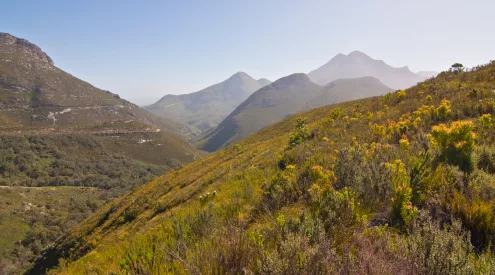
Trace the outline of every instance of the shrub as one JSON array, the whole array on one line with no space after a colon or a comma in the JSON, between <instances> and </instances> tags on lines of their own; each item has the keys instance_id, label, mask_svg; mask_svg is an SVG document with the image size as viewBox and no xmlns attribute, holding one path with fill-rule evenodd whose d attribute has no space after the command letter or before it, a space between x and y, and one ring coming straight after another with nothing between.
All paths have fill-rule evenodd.
<instances>
[{"instance_id":1,"label":"shrub","mask_svg":"<svg viewBox=\"0 0 495 275\"><path fill-rule=\"evenodd\" d=\"M483 115L479 117L478 121L483 129L489 129L493 127L493 120L491 114L483 114Z\"/></svg>"},{"instance_id":2,"label":"shrub","mask_svg":"<svg viewBox=\"0 0 495 275\"><path fill-rule=\"evenodd\" d=\"M437 117L442 121L444 121L450 116L451 112L451 104L449 100L443 99L441 102L441 103L438 108L436 108L435 112Z\"/></svg>"},{"instance_id":3,"label":"shrub","mask_svg":"<svg viewBox=\"0 0 495 275\"><path fill-rule=\"evenodd\" d=\"M475 135L473 131L474 127L472 122L468 121L456 121L449 125L441 124L432 128L431 137L431 144L440 151L440 158L447 161L450 164L459 166L460 169L465 172L470 172L472 169L472 153L474 149L474 145Z\"/></svg>"},{"instance_id":4,"label":"shrub","mask_svg":"<svg viewBox=\"0 0 495 275\"><path fill-rule=\"evenodd\" d=\"M476 162L477 168L489 173L495 173L495 149L490 147L483 146L476 150Z\"/></svg>"},{"instance_id":5,"label":"shrub","mask_svg":"<svg viewBox=\"0 0 495 275\"><path fill-rule=\"evenodd\" d=\"M296 122L296 130L290 135L289 140L288 149L289 149L293 148L302 143L306 140L313 137L314 136L309 130L307 127L306 123L307 123L306 119L304 118L299 117Z\"/></svg>"},{"instance_id":6,"label":"shrub","mask_svg":"<svg viewBox=\"0 0 495 275\"><path fill-rule=\"evenodd\" d=\"M396 95L397 99L399 102L403 100L406 96L406 91L402 90L398 90L397 92L396 90Z\"/></svg>"},{"instance_id":7,"label":"shrub","mask_svg":"<svg viewBox=\"0 0 495 275\"><path fill-rule=\"evenodd\" d=\"M409 139L408 139L407 135L403 134L400 140L399 139L399 144L401 149L404 150L408 149L410 145Z\"/></svg>"},{"instance_id":8,"label":"shrub","mask_svg":"<svg viewBox=\"0 0 495 275\"><path fill-rule=\"evenodd\" d=\"M415 226L413 232L406 239L405 248L406 252L406 256L412 263L410 272L413 274L472 274L472 267L469 263L469 256L472 251L472 247L469 241L469 233L463 232L459 221L454 221L451 226L445 225L442 230L439 224L432 221L428 218L424 223Z\"/></svg>"},{"instance_id":9,"label":"shrub","mask_svg":"<svg viewBox=\"0 0 495 275\"><path fill-rule=\"evenodd\" d=\"M398 223L407 224L417 215L418 211L416 207L412 205L411 201L412 195L412 189L410 186L410 178L407 173L404 162L397 160L392 163L386 163L385 166L389 169L390 177L392 184L393 189L392 206L392 219L394 223Z\"/></svg>"}]
</instances>

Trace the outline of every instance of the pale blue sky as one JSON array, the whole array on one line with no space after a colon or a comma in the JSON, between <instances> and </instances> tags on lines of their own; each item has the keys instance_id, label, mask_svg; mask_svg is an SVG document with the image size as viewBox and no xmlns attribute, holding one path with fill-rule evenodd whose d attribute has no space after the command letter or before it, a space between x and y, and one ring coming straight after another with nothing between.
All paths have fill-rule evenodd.
<instances>
[{"instance_id":1,"label":"pale blue sky","mask_svg":"<svg viewBox=\"0 0 495 275\"><path fill-rule=\"evenodd\" d=\"M242 1L231 0L173 1L109 1L101 0L67 1L63 0L37 1L5 1L1 2L0 30L30 40L50 55L58 67L103 89L109 90L139 104L148 103L168 93L176 94L192 92L221 81L238 71L244 71L257 79L263 77L273 80L295 72L308 72L320 66L337 54L360 50L377 59L381 59L393 66L408 66L413 70L444 70L457 61L469 66L485 63L495 58L495 0L447 1L443 0L323 1L260 0Z\"/></svg>"}]
</instances>

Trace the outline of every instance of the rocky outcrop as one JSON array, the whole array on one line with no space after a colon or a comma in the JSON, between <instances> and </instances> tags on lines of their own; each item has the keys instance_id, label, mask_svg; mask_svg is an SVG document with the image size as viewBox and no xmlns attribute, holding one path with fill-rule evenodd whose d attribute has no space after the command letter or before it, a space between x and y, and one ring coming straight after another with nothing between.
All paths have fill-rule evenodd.
<instances>
[{"instance_id":1,"label":"rocky outcrop","mask_svg":"<svg viewBox=\"0 0 495 275\"><path fill-rule=\"evenodd\" d=\"M53 60L44 52L37 46L34 44L24 39L18 38L11 35L7 33L1 33L0 31L0 44L3 44L9 46L11 45L14 46L16 45L21 46L20 48L36 57L42 61L49 63L50 65L54 65Z\"/></svg>"}]
</instances>

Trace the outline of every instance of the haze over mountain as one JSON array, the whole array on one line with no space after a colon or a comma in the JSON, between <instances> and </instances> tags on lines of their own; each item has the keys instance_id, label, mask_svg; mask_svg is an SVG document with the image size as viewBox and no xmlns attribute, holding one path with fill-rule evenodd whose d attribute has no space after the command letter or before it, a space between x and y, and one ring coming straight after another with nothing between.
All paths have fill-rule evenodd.
<instances>
[{"instance_id":1,"label":"haze over mountain","mask_svg":"<svg viewBox=\"0 0 495 275\"><path fill-rule=\"evenodd\" d=\"M166 95L157 102L151 105L145 107L145 109L157 115L175 120L195 127L201 130L205 130L217 125L242 102L258 89L271 83L269 80L265 79L256 80L244 72L238 72L222 82L211 86L194 93L179 95Z\"/></svg>"},{"instance_id":2,"label":"haze over mountain","mask_svg":"<svg viewBox=\"0 0 495 275\"><path fill-rule=\"evenodd\" d=\"M185 137L193 135L194 131L188 126L163 118L158 117L148 112L110 92L101 90L63 71L55 66L51 58L38 47L26 40L18 38L6 33L0 33L0 126L14 127L19 126L67 126L84 125L121 120L136 120Z\"/></svg>"},{"instance_id":3,"label":"haze over mountain","mask_svg":"<svg viewBox=\"0 0 495 275\"><path fill-rule=\"evenodd\" d=\"M339 53L328 62L317 69L310 72L308 75L312 81L320 85L325 85L337 79L356 78L367 76L371 76L378 79L387 86L394 89L404 89L412 86L426 79L427 77L418 75L409 70L408 66L397 68L393 67L380 60L373 59L364 53L358 51L354 51L347 55Z\"/></svg>"},{"instance_id":4,"label":"haze over mountain","mask_svg":"<svg viewBox=\"0 0 495 275\"><path fill-rule=\"evenodd\" d=\"M437 76L439 73L435 71L418 71L420 72L416 72L416 74L421 76L429 78Z\"/></svg>"},{"instance_id":5,"label":"haze over mountain","mask_svg":"<svg viewBox=\"0 0 495 275\"><path fill-rule=\"evenodd\" d=\"M340 79L333 81L325 86L316 97L312 98L304 105L303 110L309 110L315 108L347 101L382 95L393 91L392 89L386 86L376 78L368 76L367 77L344 79Z\"/></svg>"},{"instance_id":6,"label":"haze over mountain","mask_svg":"<svg viewBox=\"0 0 495 275\"><path fill-rule=\"evenodd\" d=\"M296 73L280 79L256 91L247 99L241 104L226 118L215 128L202 135L199 147L204 150L212 152L228 144L239 140L269 125L281 120L291 114L296 112L311 98L317 95L322 88L310 80L307 75L300 73Z\"/></svg>"}]
</instances>

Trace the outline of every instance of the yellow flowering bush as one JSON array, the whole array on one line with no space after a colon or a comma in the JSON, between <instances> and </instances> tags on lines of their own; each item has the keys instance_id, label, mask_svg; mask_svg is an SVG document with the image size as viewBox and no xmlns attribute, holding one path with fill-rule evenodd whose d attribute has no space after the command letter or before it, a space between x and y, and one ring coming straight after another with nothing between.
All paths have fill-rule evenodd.
<instances>
[{"instance_id":1,"label":"yellow flowering bush","mask_svg":"<svg viewBox=\"0 0 495 275\"><path fill-rule=\"evenodd\" d=\"M483 115L479 117L478 121L483 129L488 129L492 127L493 125L493 120L491 114L483 114Z\"/></svg>"},{"instance_id":2,"label":"yellow flowering bush","mask_svg":"<svg viewBox=\"0 0 495 275\"><path fill-rule=\"evenodd\" d=\"M445 120L450 116L451 112L451 104L449 100L445 99L444 98L441 102L441 103L437 109L436 108L436 113L437 117L441 120Z\"/></svg>"},{"instance_id":3,"label":"yellow flowering bush","mask_svg":"<svg viewBox=\"0 0 495 275\"><path fill-rule=\"evenodd\" d=\"M454 165L458 165L463 171L467 172L472 169L472 161L471 157L474 147L474 143L476 136L474 132L473 133L474 125L472 121L455 121L448 126L445 124L441 124L433 127L430 137L431 144L440 151L440 156L449 163Z\"/></svg>"},{"instance_id":4,"label":"yellow flowering bush","mask_svg":"<svg viewBox=\"0 0 495 275\"><path fill-rule=\"evenodd\" d=\"M412 189L410 185L410 179L407 173L405 165L401 160L396 160L391 163L385 163L386 168L389 170L392 184L393 191L392 204L392 219L396 222L401 222L407 224L417 215L418 211L416 207L412 205L411 201L412 195Z\"/></svg>"},{"instance_id":5,"label":"yellow flowering bush","mask_svg":"<svg viewBox=\"0 0 495 275\"><path fill-rule=\"evenodd\" d=\"M407 137L404 133L399 141L400 148L404 150L409 148L410 144L408 137Z\"/></svg>"}]
</instances>

